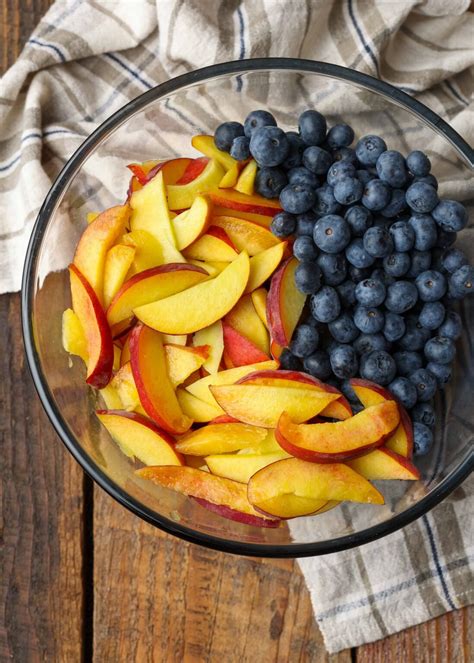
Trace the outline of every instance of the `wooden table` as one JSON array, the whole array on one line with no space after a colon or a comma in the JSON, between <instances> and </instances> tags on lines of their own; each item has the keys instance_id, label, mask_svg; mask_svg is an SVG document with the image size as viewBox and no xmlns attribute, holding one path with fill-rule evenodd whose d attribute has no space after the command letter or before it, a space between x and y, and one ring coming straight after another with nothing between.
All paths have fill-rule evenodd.
<instances>
[{"instance_id":1,"label":"wooden table","mask_svg":"<svg viewBox=\"0 0 474 663\"><path fill-rule=\"evenodd\" d=\"M468 609L454 612L376 643L328 657L312 613L308 590L294 561L254 559L226 555L182 542L158 531L126 511L88 479L57 438L41 407L25 364L21 337L19 294L0 296L1 349L0 354L0 428L2 440L2 508L3 551L1 580L0 661L63 663L87 662L106 663L244 662L261 663L281 662L384 663L414 662L465 663L470 662L474 612ZM2 69L13 63L25 41L52 0L1 0Z\"/></svg>"}]
</instances>

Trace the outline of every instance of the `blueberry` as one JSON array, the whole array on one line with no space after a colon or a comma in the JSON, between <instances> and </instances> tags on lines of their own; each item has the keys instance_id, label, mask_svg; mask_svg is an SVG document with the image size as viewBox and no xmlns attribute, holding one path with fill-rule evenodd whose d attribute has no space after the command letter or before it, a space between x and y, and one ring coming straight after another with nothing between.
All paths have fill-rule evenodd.
<instances>
[{"instance_id":1,"label":"blueberry","mask_svg":"<svg viewBox=\"0 0 474 663\"><path fill-rule=\"evenodd\" d=\"M288 182L285 172L280 168L260 168L257 173L255 180L255 188L258 193L267 198L278 198L279 195Z\"/></svg>"},{"instance_id":2,"label":"blueberry","mask_svg":"<svg viewBox=\"0 0 474 663\"><path fill-rule=\"evenodd\" d=\"M385 271L384 269L380 268L376 268L370 273L370 278L380 281L387 287L396 281L396 279Z\"/></svg>"},{"instance_id":3,"label":"blueberry","mask_svg":"<svg viewBox=\"0 0 474 663\"><path fill-rule=\"evenodd\" d=\"M453 340L447 337L435 336L427 341L424 349L424 353L428 361L435 362L441 364L450 364L454 359L456 351L455 345Z\"/></svg>"},{"instance_id":4,"label":"blueberry","mask_svg":"<svg viewBox=\"0 0 474 663\"><path fill-rule=\"evenodd\" d=\"M244 161L250 158L250 141L248 137L244 136L237 136L233 141L230 150L230 156L239 161Z\"/></svg>"},{"instance_id":5,"label":"blueberry","mask_svg":"<svg viewBox=\"0 0 474 663\"><path fill-rule=\"evenodd\" d=\"M403 376L408 376L423 366L423 360L419 352L402 350L393 354L398 373Z\"/></svg>"},{"instance_id":6,"label":"blueberry","mask_svg":"<svg viewBox=\"0 0 474 663\"><path fill-rule=\"evenodd\" d=\"M318 252L311 237L307 236L301 236L296 239L293 245L293 254L299 261L304 262L309 262L313 261L317 258Z\"/></svg>"},{"instance_id":7,"label":"blueberry","mask_svg":"<svg viewBox=\"0 0 474 663\"><path fill-rule=\"evenodd\" d=\"M330 354L330 362L333 373L338 377L344 379L348 379L356 375L358 368L358 362L355 350L350 345L342 344L336 347Z\"/></svg>"},{"instance_id":8,"label":"blueberry","mask_svg":"<svg viewBox=\"0 0 474 663\"><path fill-rule=\"evenodd\" d=\"M466 208L459 201L447 200L441 200L433 210L432 215L437 224L444 230L448 232L458 232L466 226L468 220Z\"/></svg>"},{"instance_id":9,"label":"blueberry","mask_svg":"<svg viewBox=\"0 0 474 663\"><path fill-rule=\"evenodd\" d=\"M348 208L344 216L345 219L349 225L352 235L356 237L362 237L367 229L372 225L372 213L362 206L358 205L354 205Z\"/></svg>"},{"instance_id":10,"label":"blueberry","mask_svg":"<svg viewBox=\"0 0 474 663\"><path fill-rule=\"evenodd\" d=\"M388 342L394 342L398 340L405 334L406 330L406 325L403 317L395 313L387 312L385 315L384 327L383 328L383 333Z\"/></svg>"},{"instance_id":11,"label":"blueberry","mask_svg":"<svg viewBox=\"0 0 474 663\"><path fill-rule=\"evenodd\" d=\"M377 158L376 167L377 173L380 179L394 188L401 188L406 184L407 178L407 174L405 160L400 152L393 150L386 150Z\"/></svg>"},{"instance_id":12,"label":"blueberry","mask_svg":"<svg viewBox=\"0 0 474 663\"><path fill-rule=\"evenodd\" d=\"M380 333L375 334L362 334L354 341L353 345L356 351L360 355L365 355L375 351L389 351L389 345L385 337Z\"/></svg>"},{"instance_id":13,"label":"blueberry","mask_svg":"<svg viewBox=\"0 0 474 663\"><path fill-rule=\"evenodd\" d=\"M289 184L280 192L280 202L283 209L288 212L295 214L301 214L309 211L316 202L316 196L313 188L302 184Z\"/></svg>"},{"instance_id":14,"label":"blueberry","mask_svg":"<svg viewBox=\"0 0 474 663\"><path fill-rule=\"evenodd\" d=\"M438 204L439 200L436 189L432 186L423 182L418 181L409 186L406 192L406 200L410 208L414 211L420 213L430 213Z\"/></svg>"},{"instance_id":15,"label":"blueberry","mask_svg":"<svg viewBox=\"0 0 474 663\"><path fill-rule=\"evenodd\" d=\"M337 182L347 177L355 177L355 167L351 162L342 160L344 161L338 161L333 163L329 169L327 173L327 182L329 185L334 187Z\"/></svg>"},{"instance_id":16,"label":"blueberry","mask_svg":"<svg viewBox=\"0 0 474 663\"><path fill-rule=\"evenodd\" d=\"M417 392L413 383L407 377L396 377L388 386L388 388L394 396L405 408L410 409L417 403Z\"/></svg>"},{"instance_id":17,"label":"blueberry","mask_svg":"<svg viewBox=\"0 0 474 663\"><path fill-rule=\"evenodd\" d=\"M352 405L361 404L349 380L343 380L340 385L340 390L350 403Z\"/></svg>"},{"instance_id":18,"label":"blueberry","mask_svg":"<svg viewBox=\"0 0 474 663\"><path fill-rule=\"evenodd\" d=\"M378 215L374 217L373 226L389 230L392 224L392 220L381 215Z\"/></svg>"},{"instance_id":19,"label":"blueberry","mask_svg":"<svg viewBox=\"0 0 474 663\"><path fill-rule=\"evenodd\" d=\"M217 127L214 134L214 142L218 149L229 152L232 146L234 139L244 134L244 129L241 123L237 122L224 122Z\"/></svg>"},{"instance_id":20,"label":"blueberry","mask_svg":"<svg viewBox=\"0 0 474 663\"><path fill-rule=\"evenodd\" d=\"M326 175L333 161L331 154L320 147L316 146L309 146L304 151L302 161L305 168L318 175Z\"/></svg>"},{"instance_id":21,"label":"blueberry","mask_svg":"<svg viewBox=\"0 0 474 663\"><path fill-rule=\"evenodd\" d=\"M393 218L397 216L406 209L407 205L406 200L405 193L403 189L392 189L391 194L389 202L381 211L382 216L388 218Z\"/></svg>"},{"instance_id":22,"label":"blueberry","mask_svg":"<svg viewBox=\"0 0 474 663\"><path fill-rule=\"evenodd\" d=\"M364 359L361 363L361 367L360 372L363 378L374 382L381 385L388 385L394 379L396 372L396 365L394 360L391 355L384 351L374 351L364 357Z\"/></svg>"},{"instance_id":23,"label":"blueberry","mask_svg":"<svg viewBox=\"0 0 474 663\"><path fill-rule=\"evenodd\" d=\"M316 188L319 183L317 176L306 168L301 166L288 170L287 174L288 182L291 184L300 184Z\"/></svg>"},{"instance_id":24,"label":"blueberry","mask_svg":"<svg viewBox=\"0 0 474 663\"><path fill-rule=\"evenodd\" d=\"M304 262L297 266L295 272L295 284L298 290L304 294L313 294L317 292L321 285L321 270L317 264L308 262Z\"/></svg>"},{"instance_id":25,"label":"blueberry","mask_svg":"<svg viewBox=\"0 0 474 663\"><path fill-rule=\"evenodd\" d=\"M301 214L296 217L296 225L295 234L298 236L308 236L312 237L315 223L316 221L316 215L310 212Z\"/></svg>"},{"instance_id":26,"label":"blueberry","mask_svg":"<svg viewBox=\"0 0 474 663\"><path fill-rule=\"evenodd\" d=\"M370 268L363 268L357 267L353 265L349 265L349 275L353 282L357 283L371 276Z\"/></svg>"},{"instance_id":27,"label":"blueberry","mask_svg":"<svg viewBox=\"0 0 474 663\"><path fill-rule=\"evenodd\" d=\"M397 252L405 252L409 251L413 248L415 241L415 234L413 228L405 221L398 221L391 225L389 232L393 242L394 247Z\"/></svg>"},{"instance_id":28,"label":"blueberry","mask_svg":"<svg viewBox=\"0 0 474 663\"><path fill-rule=\"evenodd\" d=\"M368 307L376 307L382 304L386 295L386 289L384 284L380 281L369 278L358 283L356 287L355 294L357 301L361 304Z\"/></svg>"},{"instance_id":29,"label":"blueberry","mask_svg":"<svg viewBox=\"0 0 474 663\"><path fill-rule=\"evenodd\" d=\"M324 141L326 137L327 124L324 116L315 110L306 110L299 116L298 123L298 127L301 138L308 145L321 145Z\"/></svg>"},{"instance_id":30,"label":"blueberry","mask_svg":"<svg viewBox=\"0 0 474 663\"><path fill-rule=\"evenodd\" d=\"M375 258L382 258L393 252L393 242L389 232L386 228L378 227L371 227L365 233L363 238L364 250Z\"/></svg>"},{"instance_id":31,"label":"blueberry","mask_svg":"<svg viewBox=\"0 0 474 663\"><path fill-rule=\"evenodd\" d=\"M383 266L388 275L395 277L400 277L406 274L410 267L411 262L409 254L405 252L396 252L386 256L383 260Z\"/></svg>"},{"instance_id":32,"label":"blueberry","mask_svg":"<svg viewBox=\"0 0 474 663\"><path fill-rule=\"evenodd\" d=\"M321 252L317 258L317 262L322 272L324 281L326 285L335 286L339 285L345 280L347 273L347 263L344 254L330 254Z\"/></svg>"},{"instance_id":33,"label":"blueberry","mask_svg":"<svg viewBox=\"0 0 474 663\"><path fill-rule=\"evenodd\" d=\"M280 356L280 367L285 370L297 370L297 371L301 370L301 363L299 359L288 349L284 348Z\"/></svg>"},{"instance_id":34,"label":"blueberry","mask_svg":"<svg viewBox=\"0 0 474 663\"><path fill-rule=\"evenodd\" d=\"M337 181L334 187L334 198L340 203L344 205L350 205L360 200L363 190L363 185L356 177L346 177Z\"/></svg>"},{"instance_id":35,"label":"blueberry","mask_svg":"<svg viewBox=\"0 0 474 663\"><path fill-rule=\"evenodd\" d=\"M405 312L412 308L416 303L418 299L418 291L416 286L409 281L399 280L387 287L387 295L385 301L385 306L389 311L400 314Z\"/></svg>"},{"instance_id":36,"label":"blueberry","mask_svg":"<svg viewBox=\"0 0 474 663\"><path fill-rule=\"evenodd\" d=\"M415 281L421 301L428 302L432 302L437 301L443 297L447 289L447 284L446 277L442 274L434 270L427 270L418 275Z\"/></svg>"},{"instance_id":37,"label":"blueberry","mask_svg":"<svg viewBox=\"0 0 474 663\"><path fill-rule=\"evenodd\" d=\"M348 280L339 284L336 289L338 293L342 306L347 308L351 306L355 305L356 301L355 294L355 289L356 285L352 280Z\"/></svg>"},{"instance_id":38,"label":"blueberry","mask_svg":"<svg viewBox=\"0 0 474 663\"><path fill-rule=\"evenodd\" d=\"M438 236L436 246L443 249L447 249L454 244L457 238L457 232L453 231L446 231L438 227Z\"/></svg>"},{"instance_id":39,"label":"blueberry","mask_svg":"<svg viewBox=\"0 0 474 663\"><path fill-rule=\"evenodd\" d=\"M342 312L340 316L333 321L329 323L328 328L333 338L340 343L350 343L358 337L359 331L355 325L350 314L347 312Z\"/></svg>"},{"instance_id":40,"label":"blueberry","mask_svg":"<svg viewBox=\"0 0 474 663\"><path fill-rule=\"evenodd\" d=\"M436 302L428 302L424 304L419 315L419 323L425 328L432 331L438 329L443 322L446 313L444 305L438 301Z\"/></svg>"},{"instance_id":41,"label":"blueberry","mask_svg":"<svg viewBox=\"0 0 474 663\"><path fill-rule=\"evenodd\" d=\"M349 147L339 147L341 148L336 148L332 150L333 161L348 161L356 166L358 160L354 149Z\"/></svg>"},{"instance_id":42,"label":"blueberry","mask_svg":"<svg viewBox=\"0 0 474 663\"><path fill-rule=\"evenodd\" d=\"M300 324L295 330L290 345L291 352L296 356L301 358L306 357L313 353L317 349L319 342L319 332L315 327L305 324Z\"/></svg>"},{"instance_id":43,"label":"blueberry","mask_svg":"<svg viewBox=\"0 0 474 663\"><path fill-rule=\"evenodd\" d=\"M379 179L372 179L365 185L362 197L362 204L368 209L372 211L379 211L386 207L391 202L391 190L388 184Z\"/></svg>"},{"instance_id":44,"label":"blueberry","mask_svg":"<svg viewBox=\"0 0 474 663\"><path fill-rule=\"evenodd\" d=\"M365 166L374 166L376 163L379 157L387 148L385 141L380 137L376 135L366 135L357 142L355 149L358 160Z\"/></svg>"},{"instance_id":45,"label":"blueberry","mask_svg":"<svg viewBox=\"0 0 474 663\"><path fill-rule=\"evenodd\" d=\"M437 228L436 224L431 216L427 214L413 214L410 218L408 222L413 229L415 236L415 240L414 249L421 251L425 251L429 250L435 246L437 239Z\"/></svg>"},{"instance_id":46,"label":"blueberry","mask_svg":"<svg viewBox=\"0 0 474 663\"><path fill-rule=\"evenodd\" d=\"M461 336L462 332L462 323L461 318L457 312L451 310L447 312L447 313L444 321L438 330L438 334L444 337L449 338L453 340L457 340Z\"/></svg>"},{"instance_id":47,"label":"blueberry","mask_svg":"<svg viewBox=\"0 0 474 663\"><path fill-rule=\"evenodd\" d=\"M318 350L304 359L304 369L311 375L321 380L327 380L332 373L332 371L328 354L323 350Z\"/></svg>"},{"instance_id":48,"label":"blueberry","mask_svg":"<svg viewBox=\"0 0 474 663\"><path fill-rule=\"evenodd\" d=\"M354 133L353 128L346 124L337 124L332 127L329 131L327 135L327 141L328 145L332 148L344 147L348 147L353 142L354 138Z\"/></svg>"},{"instance_id":49,"label":"blueberry","mask_svg":"<svg viewBox=\"0 0 474 663\"><path fill-rule=\"evenodd\" d=\"M328 253L338 253L346 247L350 240L350 228L346 221L341 217L337 215L327 215L317 220L314 229L313 236L315 244L322 250Z\"/></svg>"},{"instance_id":50,"label":"blueberry","mask_svg":"<svg viewBox=\"0 0 474 663\"><path fill-rule=\"evenodd\" d=\"M295 232L296 224L296 220L295 216L286 212L278 212L273 218L270 228L273 234L277 237L281 238L285 238L289 236Z\"/></svg>"},{"instance_id":51,"label":"blueberry","mask_svg":"<svg viewBox=\"0 0 474 663\"><path fill-rule=\"evenodd\" d=\"M340 343L334 339L331 335L329 335L324 338L323 342L324 348L328 353L330 355L331 353Z\"/></svg>"},{"instance_id":52,"label":"blueberry","mask_svg":"<svg viewBox=\"0 0 474 663\"><path fill-rule=\"evenodd\" d=\"M408 154L406 159L406 163L410 171L413 175L422 177L428 175L430 171L431 167L431 163L427 155L423 152L419 150L414 150Z\"/></svg>"},{"instance_id":53,"label":"blueberry","mask_svg":"<svg viewBox=\"0 0 474 663\"><path fill-rule=\"evenodd\" d=\"M430 361L426 366L426 369L435 376L439 387L442 388L451 380L452 373L450 364L443 364Z\"/></svg>"},{"instance_id":54,"label":"blueberry","mask_svg":"<svg viewBox=\"0 0 474 663\"><path fill-rule=\"evenodd\" d=\"M376 172L371 172L368 170L362 169L358 169L360 170L356 170L356 175L358 179L359 179L364 186L371 180L373 179L377 179L377 175Z\"/></svg>"},{"instance_id":55,"label":"blueberry","mask_svg":"<svg viewBox=\"0 0 474 663\"><path fill-rule=\"evenodd\" d=\"M432 255L430 251L421 251L413 250L411 253L411 264L406 276L412 278L416 278L420 274L425 271L427 271L430 267L432 259Z\"/></svg>"},{"instance_id":56,"label":"blueberry","mask_svg":"<svg viewBox=\"0 0 474 663\"><path fill-rule=\"evenodd\" d=\"M374 334L381 331L384 326L384 314L378 309L374 307L368 307L360 305L355 307L354 316L354 322L357 328L364 334Z\"/></svg>"},{"instance_id":57,"label":"blueberry","mask_svg":"<svg viewBox=\"0 0 474 663\"><path fill-rule=\"evenodd\" d=\"M244 124L244 130L245 136L250 138L255 131L260 128L266 126L276 126L277 124L275 119L272 114L267 111L263 110L256 110L249 113L246 118Z\"/></svg>"},{"instance_id":58,"label":"blueberry","mask_svg":"<svg viewBox=\"0 0 474 663\"><path fill-rule=\"evenodd\" d=\"M312 295L310 302L311 313L316 320L320 322L327 323L331 322L339 316L341 308L339 298L336 290L329 286L323 286L317 293Z\"/></svg>"},{"instance_id":59,"label":"blueberry","mask_svg":"<svg viewBox=\"0 0 474 663\"><path fill-rule=\"evenodd\" d=\"M438 182L436 178L430 172L430 174L423 176L418 176L414 177L412 183L418 182L422 182L430 185L437 190L438 190Z\"/></svg>"},{"instance_id":60,"label":"blueberry","mask_svg":"<svg viewBox=\"0 0 474 663\"><path fill-rule=\"evenodd\" d=\"M301 166L302 162L302 158L303 152L306 146L299 135L296 132L290 131L286 133L286 134L290 147L288 155L285 159L281 165L287 170L296 168Z\"/></svg>"},{"instance_id":61,"label":"blueberry","mask_svg":"<svg viewBox=\"0 0 474 663\"><path fill-rule=\"evenodd\" d=\"M260 167L272 167L280 165L288 155L290 149L290 145L287 136L283 130L275 126L263 126L253 131L250 140L250 151Z\"/></svg>"},{"instance_id":62,"label":"blueberry","mask_svg":"<svg viewBox=\"0 0 474 663\"><path fill-rule=\"evenodd\" d=\"M346 247L345 254L348 261L356 268L367 268L374 264L375 258L367 252L364 247L364 243L362 238L357 237Z\"/></svg>"},{"instance_id":63,"label":"blueberry","mask_svg":"<svg viewBox=\"0 0 474 663\"><path fill-rule=\"evenodd\" d=\"M427 402L420 402L411 410L410 414L413 422L417 422L421 423L430 428L434 427L435 421L435 412L433 407L431 403Z\"/></svg>"},{"instance_id":64,"label":"blueberry","mask_svg":"<svg viewBox=\"0 0 474 663\"><path fill-rule=\"evenodd\" d=\"M468 264L468 260L466 256L462 250L455 247L453 247L448 249L443 253L441 261L444 269L451 274L464 265Z\"/></svg>"},{"instance_id":65,"label":"blueberry","mask_svg":"<svg viewBox=\"0 0 474 663\"><path fill-rule=\"evenodd\" d=\"M418 400L422 402L431 400L436 392L437 384L436 379L427 369L419 368L409 375L410 381L415 385L417 392Z\"/></svg>"},{"instance_id":66,"label":"blueberry","mask_svg":"<svg viewBox=\"0 0 474 663\"><path fill-rule=\"evenodd\" d=\"M407 317L405 320L406 329L405 333L398 341L399 348L406 350L420 351L422 350L430 335L430 331L422 327L416 317Z\"/></svg>"},{"instance_id":67,"label":"blueberry","mask_svg":"<svg viewBox=\"0 0 474 663\"><path fill-rule=\"evenodd\" d=\"M314 212L320 215L335 214L341 209L341 205L335 199L333 191L333 187L326 183L316 190L316 201L313 208Z\"/></svg>"},{"instance_id":68,"label":"blueberry","mask_svg":"<svg viewBox=\"0 0 474 663\"><path fill-rule=\"evenodd\" d=\"M467 265L463 265L452 274L449 279L449 283L454 292L462 297L474 293L474 267Z\"/></svg>"},{"instance_id":69,"label":"blueberry","mask_svg":"<svg viewBox=\"0 0 474 663\"><path fill-rule=\"evenodd\" d=\"M414 449L414 456L423 456L427 454L430 450L433 444L433 436L432 432L428 427L421 423L415 422L413 427Z\"/></svg>"}]
</instances>

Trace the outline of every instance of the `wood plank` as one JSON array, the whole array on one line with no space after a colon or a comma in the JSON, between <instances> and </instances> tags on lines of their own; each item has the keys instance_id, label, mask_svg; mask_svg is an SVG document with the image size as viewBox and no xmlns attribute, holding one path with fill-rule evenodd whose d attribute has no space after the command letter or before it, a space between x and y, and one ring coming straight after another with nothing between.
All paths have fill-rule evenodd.
<instances>
[{"instance_id":1,"label":"wood plank","mask_svg":"<svg viewBox=\"0 0 474 663\"><path fill-rule=\"evenodd\" d=\"M275 662L350 663L350 651L334 656L328 656L312 613L308 591L296 564L290 560L273 561L247 558L220 553L174 539L128 513L97 487L94 496L94 661L140 661L202 663L208 661L267 663Z\"/></svg>"}]
</instances>

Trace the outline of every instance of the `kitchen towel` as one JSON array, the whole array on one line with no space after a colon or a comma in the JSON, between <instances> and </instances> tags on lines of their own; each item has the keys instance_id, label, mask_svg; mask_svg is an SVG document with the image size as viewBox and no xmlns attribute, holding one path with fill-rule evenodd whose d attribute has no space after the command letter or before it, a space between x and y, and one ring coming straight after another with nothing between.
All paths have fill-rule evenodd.
<instances>
[{"instance_id":1,"label":"kitchen towel","mask_svg":"<svg viewBox=\"0 0 474 663\"><path fill-rule=\"evenodd\" d=\"M417 97L448 121L471 144L474 134L473 63L474 14L468 12L469 0L276 0L58 0L50 9L28 41L16 64L0 78L0 293L19 290L24 254L36 215L54 177L83 139L113 112L134 97L169 78L216 62L265 56L299 57L336 63L379 77ZM372 641L473 601L472 560L474 555L472 485L466 483L440 506L400 532L354 550L299 561L311 593L316 617L330 652ZM293 532L304 536L304 525L293 523ZM459 193L468 198L465 182Z\"/></svg>"}]
</instances>

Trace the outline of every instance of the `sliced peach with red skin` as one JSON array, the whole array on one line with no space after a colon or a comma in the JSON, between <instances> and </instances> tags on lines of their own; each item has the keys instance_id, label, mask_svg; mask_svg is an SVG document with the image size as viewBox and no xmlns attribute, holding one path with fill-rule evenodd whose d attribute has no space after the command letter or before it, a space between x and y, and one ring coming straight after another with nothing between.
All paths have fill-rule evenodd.
<instances>
[{"instance_id":1,"label":"sliced peach with red skin","mask_svg":"<svg viewBox=\"0 0 474 663\"><path fill-rule=\"evenodd\" d=\"M182 157L156 163L149 169L148 166L154 163L149 161L146 169L147 173L146 180L148 182L156 176L161 171L165 185L176 184L184 175L189 167L190 167L193 160L190 158Z\"/></svg>"},{"instance_id":2,"label":"sliced peach with red skin","mask_svg":"<svg viewBox=\"0 0 474 663\"><path fill-rule=\"evenodd\" d=\"M176 447L182 454L205 456L205 455L227 453L248 447L252 447L262 442L266 437L267 433L266 429L238 422L239 423L231 423L211 424L189 432L179 439Z\"/></svg>"},{"instance_id":3,"label":"sliced peach with red skin","mask_svg":"<svg viewBox=\"0 0 474 663\"><path fill-rule=\"evenodd\" d=\"M334 501L350 501L373 504L384 504L384 499L380 492L363 477L346 465L341 463L322 464L316 463L310 463L297 458L290 458L279 461L265 467L252 476L248 483L247 492L249 500L256 509L266 511L271 505L275 514L285 518L311 514L311 501L320 501L319 509L326 506L320 502ZM294 496L302 499L302 512L293 511L288 513L287 500L290 507L297 506L290 503L289 496ZM309 500L309 504L304 503Z\"/></svg>"},{"instance_id":4,"label":"sliced peach with red skin","mask_svg":"<svg viewBox=\"0 0 474 663\"><path fill-rule=\"evenodd\" d=\"M243 483L247 483L254 474L265 466L282 459L290 457L285 451L281 450L279 452L264 454L237 454L227 453L206 455L205 460L207 465L212 474L225 477Z\"/></svg>"},{"instance_id":5,"label":"sliced peach with red skin","mask_svg":"<svg viewBox=\"0 0 474 663\"><path fill-rule=\"evenodd\" d=\"M206 234L204 234L183 250L183 255L188 259L207 261L218 261L229 262L233 260L237 257L237 253L232 244L224 232L220 233L213 233L211 226ZM215 228L218 231L222 229Z\"/></svg>"},{"instance_id":6,"label":"sliced peach with red skin","mask_svg":"<svg viewBox=\"0 0 474 663\"><path fill-rule=\"evenodd\" d=\"M267 356L269 353L269 340L268 331L256 312L251 296L248 294L243 296L225 317L225 323L229 325L243 336L247 338Z\"/></svg>"},{"instance_id":7,"label":"sliced peach with red skin","mask_svg":"<svg viewBox=\"0 0 474 663\"><path fill-rule=\"evenodd\" d=\"M68 308L63 312L62 321L62 344L65 351L71 354L78 356L87 364L88 358L88 354L86 337L80 321L77 315L72 309Z\"/></svg>"},{"instance_id":8,"label":"sliced peach with red skin","mask_svg":"<svg viewBox=\"0 0 474 663\"><path fill-rule=\"evenodd\" d=\"M258 167L256 161L252 158L245 166L241 172L235 185L235 190L243 194L248 195L254 195L254 185Z\"/></svg>"},{"instance_id":9,"label":"sliced peach with red skin","mask_svg":"<svg viewBox=\"0 0 474 663\"><path fill-rule=\"evenodd\" d=\"M218 372L224 348L224 343L222 322L219 320L209 326L194 333L192 342L194 346L205 345L209 346L209 355L203 365L208 374L214 374Z\"/></svg>"},{"instance_id":10,"label":"sliced peach with red skin","mask_svg":"<svg viewBox=\"0 0 474 663\"><path fill-rule=\"evenodd\" d=\"M225 322L223 322L224 351L233 367L243 366L269 360L269 357L265 353L247 338L238 332Z\"/></svg>"},{"instance_id":11,"label":"sliced peach with red skin","mask_svg":"<svg viewBox=\"0 0 474 663\"><path fill-rule=\"evenodd\" d=\"M388 449L382 447L364 455L346 462L349 466L367 479L372 480L416 480L420 479L420 472L408 459Z\"/></svg>"},{"instance_id":12,"label":"sliced peach with red skin","mask_svg":"<svg viewBox=\"0 0 474 663\"><path fill-rule=\"evenodd\" d=\"M219 183L219 188L233 187L237 182L239 174L243 167L243 165L235 159L227 152L218 149L215 144L213 136L207 135L194 135L191 141L193 147L208 157L213 159L222 165L226 172Z\"/></svg>"},{"instance_id":13,"label":"sliced peach with red skin","mask_svg":"<svg viewBox=\"0 0 474 663\"><path fill-rule=\"evenodd\" d=\"M405 408L399 402L398 404L400 415L400 423L393 433L386 440L384 446L396 453L407 458L412 458L413 452L413 427L409 416ZM368 407L386 400L396 400L390 391L380 385L367 380L356 378L350 380L351 386L364 407Z\"/></svg>"},{"instance_id":14,"label":"sliced peach with red skin","mask_svg":"<svg viewBox=\"0 0 474 663\"><path fill-rule=\"evenodd\" d=\"M220 408L216 405L211 404L198 398L184 388L178 387L176 390L176 396L183 413L197 423L205 423L215 419L216 416L219 416Z\"/></svg>"},{"instance_id":15,"label":"sliced peach with red skin","mask_svg":"<svg viewBox=\"0 0 474 663\"><path fill-rule=\"evenodd\" d=\"M184 464L184 460L181 454L174 449L174 439L164 431L159 428L149 419L141 414L119 410L98 410L97 414L98 418L126 454L137 458L146 465L153 465L180 466Z\"/></svg>"},{"instance_id":16,"label":"sliced peach with red skin","mask_svg":"<svg viewBox=\"0 0 474 663\"><path fill-rule=\"evenodd\" d=\"M250 293L263 284L275 271L281 262L287 245L286 241L258 253L250 258L250 273L248 282L245 293ZM262 316L257 310L258 314L266 326L267 325L265 308L264 307ZM253 305L256 307L255 300ZM265 306L266 308L266 298L265 300Z\"/></svg>"},{"instance_id":17,"label":"sliced peach with red skin","mask_svg":"<svg viewBox=\"0 0 474 663\"><path fill-rule=\"evenodd\" d=\"M187 247L207 231L209 226L212 213L212 204L206 196L197 195L189 209L183 212L172 219L171 223L176 242L177 248L181 251Z\"/></svg>"},{"instance_id":18,"label":"sliced peach with red skin","mask_svg":"<svg viewBox=\"0 0 474 663\"><path fill-rule=\"evenodd\" d=\"M256 516L241 512L224 505L217 505L201 498L194 497L193 499L202 507L227 519L247 525L256 527L273 528L279 527L280 523L280 519L269 517L262 518L262 515Z\"/></svg>"},{"instance_id":19,"label":"sliced peach with red skin","mask_svg":"<svg viewBox=\"0 0 474 663\"><path fill-rule=\"evenodd\" d=\"M148 467L137 470L136 474L142 478L150 480L156 484L175 491L207 502L213 505L225 507L225 509L218 511L221 515L225 514L233 519L239 518L242 522L259 526L278 526L278 520L265 518L255 510L248 500L247 495L247 487L243 484L231 480L216 476L204 471L190 467L180 467L167 466L163 467ZM237 514L229 514L230 510L237 512Z\"/></svg>"},{"instance_id":20,"label":"sliced peach with red skin","mask_svg":"<svg viewBox=\"0 0 474 663\"><path fill-rule=\"evenodd\" d=\"M281 241L266 228L260 225L241 218L229 216L218 216L214 214L211 222L212 226L218 227L225 231L235 247L239 250L247 250L250 256L254 256L264 251L281 243Z\"/></svg>"},{"instance_id":21,"label":"sliced peach with red skin","mask_svg":"<svg viewBox=\"0 0 474 663\"><path fill-rule=\"evenodd\" d=\"M104 311L92 287L76 265L70 264L69 269L73 309L79 321L85 336L87 351L87 373L86 382L90 385L99 389L107 385L112 375L114 356L112 336Z\"/></svg>"},{"instance_id":22,"label":"sliced peach with red skin","mask_svg":"<svg viewBox=\"0 0 474 663\"><path fill-rule=\"evenodd\" d=\"M266 314L267 297L268 295L267 290L263 287L259 287L261 288L256 289L251 292L251 299L257 314L267 329L268 329L268 326ZM250 276L249 279L250 282Z\"/></svg>"},{"instance_id":23,"label":"sliced peach with red skin","mask_svg":"<svg viewBox=\"0 0 474 663\"><path fill-rule=\"evenodd\" d=\"M221 205L214 205L213 212L215 216L222 216L242 218L262 226L269 229L272 221L272 216L243 211L220 206Z\"/></svg>"},{"instance_id":24,"label":"sliced peach with red skin","mask_svg":"<svg viewBox=\"0 0 474 663\"><path fill-rule=\"evenodd\" d=\"M201 173L187 183L179 183L167 185L168 205L170 210L184 210L190 208L196 196L200 194L204 194L218 187L221 180L225 173L224 167L212 158L205 166Z\"/></svg>"},{"instance_id":25,"label":"sliced peach with red skin","mask_svg":"<svg viewBox=\"0 0 474 663\"><path fill-rule=\"evenodd\" d=\"M294 276L298 261L294 258L290 258L282 264L272 277L267 302L267 318L272 339L279 345L283 347L287 347L291 340L292 335L300 317L307 297L298 291L295 284Z\"/></svg>"},{"instance_id":26,"label":"sliced peach with red skin","mask_svg":"<svg viewBox=\"0 0 474 663\"><path fill-rule=\"evenodd\" d=\"M250 196L246 195L231 189L216 189L209 190L208 194L215 205L229 209L261 215L273 217L281 208L280 204L278 200L265 198L257 194Z\"/></svg>"},{"instance_id":27,"label":"sliced peach with red skin","mask_svg":"<svg viewBox=\"0 0 474 663\"><path fill-rule=\"evenodd\" d=\"M136 248L129 245L117 244L107 251L104 267L103 294L103 299L104 307L107 308L114 297L117 293L124 282L135 257Z\"/></svg>"},{"instance_id":28,"label":"sliced peach with red skin","mask_svg":"<svg viewBox=\"0 0 474 663\"><path fill-rule=\"evenodd\" d=\"M130 351L132 372L142 406L147 414L162 428L171 434L182 434L190 428L192 420L183 413L180 406L170 379L168 375L165 351L160 334L139 323L130 334Z\"/></svg>"},{"instance_id":29,"label":"sliced peach with red skin","mask_svg":"<svg viewBox=\"0 0 474 663\"><path fill-rule=\"evenodd\" d=\"M187 184L193 181L202 173L209 162L209 157L200 157L195 159L191 159L185 170L183 174L175 183L178 184Z\"/></svg>"},{"instance_id":30,"label":"sliced peach with red skin","mask_svg":"<svg viewBox=\"0 0 474 663\"><path fill-rule=\"evenodd\" d=\"M395 429L399 421L399 413L397 405L394 401L387 401L363 410L349 419L332 423L300 424L295 423L288 412L283 412L279 419L276 431L276 439L283 449L294 456L304 460L321 463L335 462L354 458L382 445L386 436Z\"/></svg>"},{"instance_id":31,"label":"sliced peach with red skin","mask_svg":"<svg viewBox=\"0 0 474 663\"><path fill-rule=\"evenodd\" d=\"M201 367L208 357L209 353L209 346L189 347L176 344L167 344L164 346L169 377L173 386L175 387L181 384L195 371Z\"/></svg>"}]
</instances>

